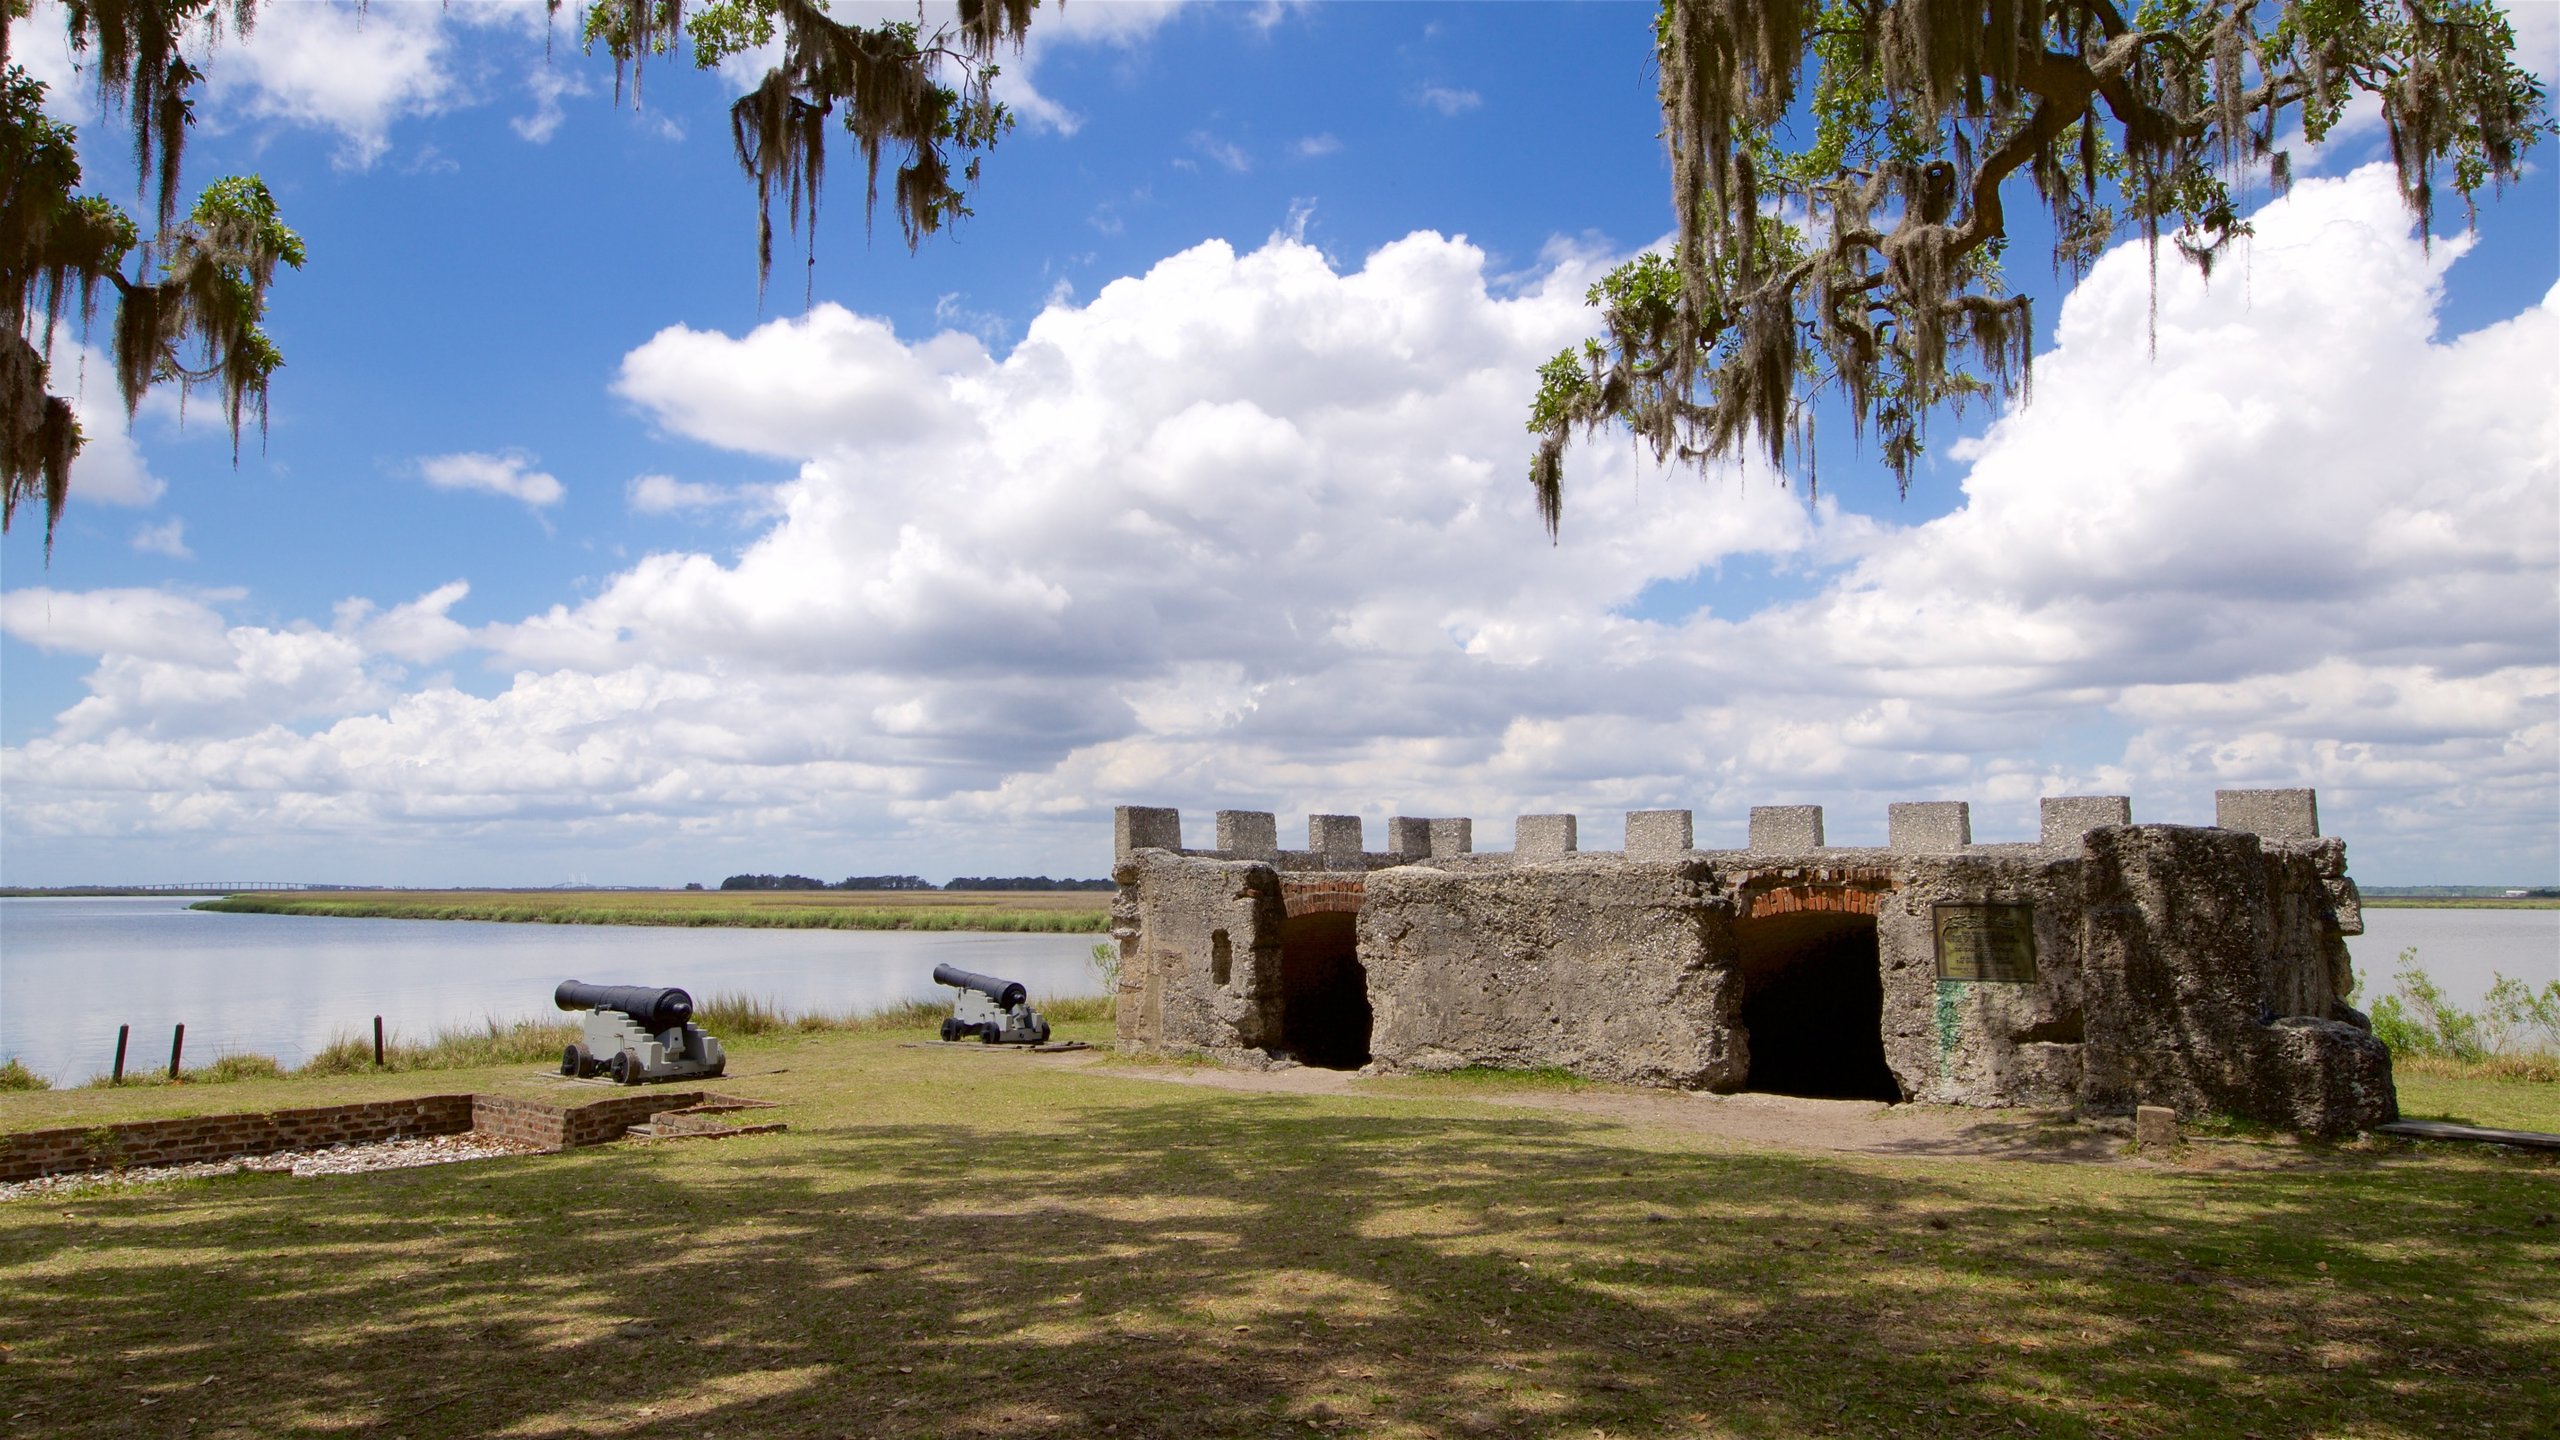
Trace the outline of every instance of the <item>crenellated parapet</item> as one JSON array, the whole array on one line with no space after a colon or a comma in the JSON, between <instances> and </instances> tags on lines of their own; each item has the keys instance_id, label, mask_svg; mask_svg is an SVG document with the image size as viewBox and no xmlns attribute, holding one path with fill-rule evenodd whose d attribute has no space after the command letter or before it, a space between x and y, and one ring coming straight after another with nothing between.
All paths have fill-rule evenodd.
<instances>
[{"instance_id":1,"label":"crenellated parapet","mask_svg":"<svg viewBox=\"0 0 2560 1440\"><path fill-rule=\"evenodd\" d=\"M1139 849L1161 850L1190 858L1268 863L1283 871L1362 871L1468 854L1472 851L1472 820L1393 817L1387 822L1387 849L1373 852L1364 846L1364 821L1357 815L1313 814L1306 816L1303 848L1282 849L1277 816L1271 812L1220 810L1214 815L1214 844L1206 849L1185 847L1181 815L1173 808L1124 806L1115 809L1115 861L1125 860Z\"/></svg>"},{"instance_id":2,"label":"crenellated parapet","mask_svg":"<svg viewBox=\"0 0 2560 1440\"><path fill-rule=\"evenodd\" d=\"M1694 855L1802 856L1833 851L1919 856L2077 851L2089 831L2133 824L2131 801L2123 795L2049 796L2040 801L2040 831L2033 840L1978 842L1973 835L1969 801L1894 802L1887 807L1887 840L1883 847L1837 847L1826 843L1824 806L1814 805L1759 806L1749 809L1747 844L1741 852L1696 847L1693 811L1668 809L1625 812L1621 850L1584 850L1580 817L1567 812L1516 816L1511 852L1476 852L1471 818L1389 817L1383 850L1366 849L1362 817L1314 813L1306 817L1303 848L1283 849L1276 813L1222 809L1214 815L1214 844L1205 848L1186 848L1181 813L1173 808L1123 806L1115 810L1115 860L1153 848L1195 858L1265 862L1284 870L1365 870L1466 856L1476 864L1552 860L1570 855L1617 854L1641 860ZM2306 788L2218 790L2213 827L2289 844L2319 841L2315 791Z\"/></svg>"}]
</instances>

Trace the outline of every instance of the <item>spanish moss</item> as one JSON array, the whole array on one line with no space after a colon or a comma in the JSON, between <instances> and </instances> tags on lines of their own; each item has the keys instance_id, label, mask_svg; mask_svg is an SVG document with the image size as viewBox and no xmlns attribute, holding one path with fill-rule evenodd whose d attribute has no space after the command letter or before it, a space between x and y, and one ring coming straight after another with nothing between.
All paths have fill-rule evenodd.
<instances>
[{"instance_id":1,"label":"spanish moss","mask_svg":"<svg viewBox=\"0 0 2560 1440\"><path fill-rule=\"evenodd\" d=\"M1906 494L1933 416L1974 402L2025 403L2032 390L2033 311L2002 284L2012 179L2047 215L2055 274L2077 278L2118 235L2138 234L2156 259L2163 241L2203 275L2247 228L2234 187L2261 175L2276 194L2291 184L2292 160L2275 142L2289 119L2317 144L2360 92L2378 97L2403 197L2419 226L2432 224L2436 185L2448 175L2464 199L2519 177L2529 147L2553 128L2541 86L2513 61L2513 31L2495 0L2203 0L2132 8L2112 0L1660 0L1656 50L1677 236L1671 257L1640 256L1590 290L1602 334L1545 365L1528 425L1537 438L1529 475L1550 536L1561 525L1564 453L1573 436L1621 425L1661 462L1697 465L1756 457L1813 491L1812 414L1833 396Z\"/></svg>"},{"instance_id":2,"label":"spanish moss","mask_svg":"<svg viewBox=\"0 0 2560 1440\"><path fill-rule=\"evenodd\" d=\"M199 75L180 48L250 33L253 0L70 0L62 9L69 39L82 56L104 110L122 110L133 133L135 169L156 216L157 234L147 242L132 215L104 197L83 194L75 133L42 113L46 87L8 59L0 38L0 531L13 526L20 505L42 502L48 559L84 435L69 401L54 393L54 351L66 330L89 331L102 298L113 296L108 356L128 420L147 390L163 383L214 391L237 457L242 430L253 416L264 429L269 380L284 361L261 326L276 267L302 264L303 242L281 222L270 192L254 177L229 177L207 188L182 220L177 213L181 160Z\"/></svg>"}]
</instances>

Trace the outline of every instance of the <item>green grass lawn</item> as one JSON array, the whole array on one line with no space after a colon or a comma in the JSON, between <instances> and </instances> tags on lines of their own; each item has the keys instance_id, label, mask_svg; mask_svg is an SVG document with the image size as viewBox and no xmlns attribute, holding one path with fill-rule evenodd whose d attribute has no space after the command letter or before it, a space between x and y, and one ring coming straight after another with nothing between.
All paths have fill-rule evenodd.
<instances>
[{"instance_id":1,"label":"green grass lawn","mask_svg":"<svg viewBox=\"0 0 2560 1440\"><path fill-rule=\"evenodd\" d=\"M1095 1073L1041 1056L914 1045L922 1030L745 1037L723 1088L782 1102L790 1132L324 1179L244 1176L0 1205L0 1414L25 1435L1306 1436L1946 1435L2480 1436L2545 1434L2560 1405L2560 1165L2468 1146L2213 1144L2172 1165L1926 1160L1790 1152L1486 1102L1494 1082L1373 1082L1342 1098L1253 1095ZM8 1128L357 1097L538 1084L523 1065L488 1070L0 1097Z\"/></svg>"},{"instance_id":2,"label":"green grass lawn","mask_svg":"<svg viewBox=\"0 0 2560 1440\"><path fill-rule=\"evenodd\" d=\"M2458 1072L2472 1067L2441 1066L2454 1074L2429 1073L2422 1063L2396 1065L2394 1081L2404 1119L2445 1121L2494 1128L2560 1133L2560 1083L2464 1076Z\"/></svg>"}]
</instances>

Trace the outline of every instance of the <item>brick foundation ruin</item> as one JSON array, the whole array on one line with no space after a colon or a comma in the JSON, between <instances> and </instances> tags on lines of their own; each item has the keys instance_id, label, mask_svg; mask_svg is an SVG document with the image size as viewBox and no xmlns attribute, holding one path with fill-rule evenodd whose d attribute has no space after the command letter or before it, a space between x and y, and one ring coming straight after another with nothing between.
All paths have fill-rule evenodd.
<instances>
[{"instance_id":1,"label":"brick foundation ruin","mask_svg":"<svg viewBox=\"0 0 2560 1440\"><path fill-rule=\"evenodd\" d=\"M473 1134L555 1151L610 1142L639 1129L650 1135L750 1133L779 1127L705 1123L711 1117L770 1104L706 1091L654 1091L575 1104L489 1094L452 1094L248 1113L210 1115L0 1134L0 1184L54 1175L224 1160L346 1144Z\"/></svg>"},{"instance_id":2,"label":"brick foundation ruin","mask_svg":"<svg viewBox=\"0 0 2560 1440\"><path fill-rule=\"evenodd\" d=\"M1197 1052L1241 1063L1293 1062L1375 1072L1557 1067L1591 1078L1642 1085L2128 1113L2138 1104L2167 1105L2191 1121L2216 1112L2334 1136L2396 1119L2389 1055L2345 997L2352 984L2344 938L2363 928L2342 840L2320 838L2310 790L2219 791L2215 826L2133 825L2125 797L2047 798L2036 842L1976 845L1963 801L1892 805L1884 848L1826 846L1819 806L1755 808L1746 849L1696 850L1689 811L1631 812L1622 852L1580 851L1577 816L1520 816L1511 853L1475 853L1470 820L1390 818L1385 852L1364 850L1358 816L1310 816L1305 850L1280 850L1271 813L1219 811L1214 849L1183 849L1178 811L1127 806L1115 813L1118 1041L1132 1052Z\"/></svg>"}]
</instances>

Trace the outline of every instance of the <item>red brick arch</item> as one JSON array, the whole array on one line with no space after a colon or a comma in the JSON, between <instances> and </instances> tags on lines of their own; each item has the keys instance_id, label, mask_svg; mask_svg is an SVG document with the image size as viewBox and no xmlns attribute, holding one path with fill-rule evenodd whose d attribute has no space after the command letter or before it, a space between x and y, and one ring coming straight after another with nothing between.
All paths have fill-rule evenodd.
<instances>
[{"instance_id":1,"label":"red brick arch","mask_svg":"<svg viewBox=\"0 0 2560 1440\"><path fill-rule=\"evenodd\" d=\"M1349 876L1296 877L1284 875L1281 880L1284 912L1291 916L1325 913L1358 914L1365 895L1365 877Z\"/></svg>"},{"instance_id":2,"label":"red brick arch","mask_svg":"<svg viewBox=\"0 0 2560 1440\"><path fill-rule=\"evenodd\" d=\"M1754 920L1801 913L1876 915L1884 897L1893 891L1891 878L1883 873L1852 872L1747 889L1741 919Z\"/></svg>"}]
</instances>

